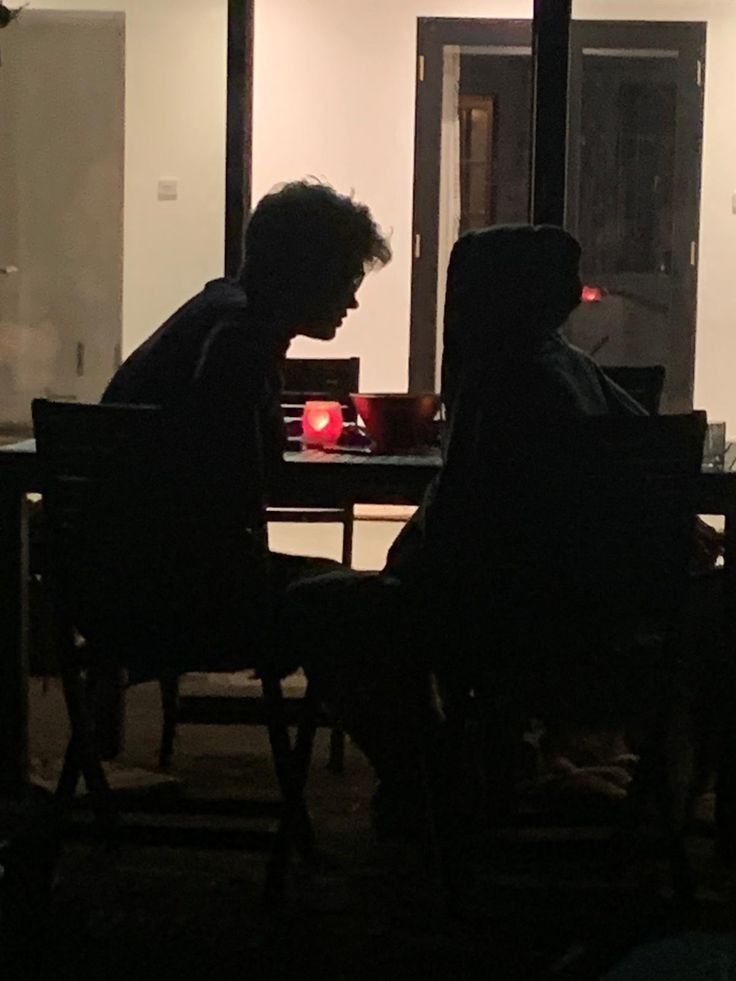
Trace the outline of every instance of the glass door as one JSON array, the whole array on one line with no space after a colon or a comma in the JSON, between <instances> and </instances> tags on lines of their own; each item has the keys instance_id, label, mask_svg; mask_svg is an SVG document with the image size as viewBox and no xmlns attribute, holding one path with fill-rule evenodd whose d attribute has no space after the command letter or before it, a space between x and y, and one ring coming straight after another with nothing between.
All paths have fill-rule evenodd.
<instances>
[{"instance_id":1,"label":"glass door","mask_svg":"<svg viewBox=\"0 0 736 981\"><path fill-rule=\"evenodd\" d=\"M688 411L692 406L697 273L704 39L700 25L628 24L574 22L571 64L567 226L581 241L586 301L572 317L567 332L570 339L604 365L664 365L667 371L662 411Z\"/></svg>"},{"instance_id":2,"label":"glass door","mask_svg":"<svg viewBox=\"0 0 736 981\"><path fill-rule=\"evenodd\" d=\"M566 227L582 241L585 301L566 327L570 340L605 365L665 365L667 375L662 404L663 411L687 411L692 405L702 142L705 29L703 24L611 21L572 21L571 43L567 204ZM459 232L496 223L528 221L530 189L530 118L532 95L531 22L436 19L419 49L427 52L417 91L417 151L415 161L415 247L412 286L410 383L417 391L435 385L441 354L442 283L453 235L437 235L437 216L448 212L444 173L448 159L447 120L443 114L443 50L454 44L459 60L457 79L459 118L458 165ZM445 97L448 90L447 57L444 62Z\"/></svg>"},{"instance_id":3,"label":"glass door","mask_svg":"<svg viewBox=\"0 0 736 981\"><path fill-rule=\"evenodd\" d=\"M0 73L0 435L7 439L25 432L30 424L30 401L35 397L96 401L113 371L121 340L123 243L124 15L120 13L25 11L3 34Z\"/></svg>"}]
</instances>

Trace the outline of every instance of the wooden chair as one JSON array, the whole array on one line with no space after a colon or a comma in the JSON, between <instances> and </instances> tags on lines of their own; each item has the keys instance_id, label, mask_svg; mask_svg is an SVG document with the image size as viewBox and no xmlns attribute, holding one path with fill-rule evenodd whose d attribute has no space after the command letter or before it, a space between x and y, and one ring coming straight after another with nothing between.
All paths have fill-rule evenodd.
<instances>
[{"instance_id":1,"label":"wooden chair","mask_svg":"<svg viewBox=\"0 0 736 981\"><path fill-rule=\"evenodd\" d=\"M290 420L300 419L306 401L310 399L327 399L340 402L345 420L355 422L357 415L349 394L359 391L360 373L360 358L354 357L343 359L305 359L287 358L284 367L284 391L282 397L282 405L288 426ZM267 508L268 522L339 523L342 527L341 562L348 568L352 567L355 514L353 504L348 502L344 506L323 508ZM336 773L344 772L345 736L341 724L333 722L327 768Z\"/></svg>"},{"instance_id":2,"label":"wooden chair","mask_svg":"<svg viewBox=\"0 0 736 981\"><path fill-rule=\"evenodd\" d=\"M282 397L282 406L287 424L300 420L305 402L311 399L327 399L340 402L346 421L355 421L356 414L349 395L359 390L360 358L338 359L296 359L286 358L284 370L284 391ZM268 522L337 523L342 525L342 548L341 561L347 568L352 566L354 527L354 510L351 503L344 506L319 508L267 508L267 518Z\"/></svg>"},{"instance_id":3,"label":"wooden chair","mask_svg":"<svg viewBox=\"0 0 736 981\"><path fill-rule=\"evenodd\" d=\"M500 434L479 417L464 424L477 426L472 465L464 451L449 455L445 470L451 487L456 468L463 477L462 527L453 526L452 537L463 553L461 590L444 599L449 629L434 638L441 659L442 648L465 650L465 674L452 691L453 711L475 714L485 732L483 778L500 813L508 804L518 740L529 716L546 717L572 678L596 657L602 668L638 681L625 688L628 706L645 729L636 787L656 792L676 886L683 898L692 895L692 883L683 842L688 789L678 785L678 754L686 758L689 748L681 710L681 642L695 514L694 481L700 469L706 423L704 412L681 416L583 419L557 427L509 428ZM451 551L444 561L457 567L457 553ZM452 582L435 567L433 576L443 583ZM489 597L496 597L492 615L487 615ZM457 678L457 655L449 673ZM504 523L486 518L503 513Z\"/></svg>"},{"instance_id":4,"label":"wooden chair","mask_svg":"<svg viewBox=\"0 0 736 981\"><path fill-rule=\"evenodd\" d=\"M306 397L323 398L327 396L342 403L350 418L354 418L355 412L349 397L351 393L357 392L359 388L360 366L360 358L355 357L342 359L307 359L287 358L284 367L284 403L303 406Z\"/></svg>"},{"instance_id":5,"label":"wooden chair","mask_svg":"<svg viewBox=\"0 0 736 981\"><path fill-rule=\"evenodd\" d=\"M651 415L658 415L666 376L666 368L662 365L638 366L614 366L602 365L601 369L606 375L640 404Z\"/></svg>"},{"instance_id":6,"label":"wooden chair","mask_svg":"<svg viewBox=\"0 0 736 981\"><path fill-rule=\"evenodd\" d=\"M308 688L296 719L286 717L278 672L268 664L274 603L269 592L260 478L257 473L246 474L237 494L218 502L201 474L209 451L189 432L185 441L161 409L150 407L83 405L36 400L33 404L34 427L42 476L46 539L44 580L52 602L58 632L61 675L72 733L57 791L62 801L73 797L80 775L84 778L99 817L111 829L115 808L96 747L94 713L87 695L100 682L116 683L124 671L130 683L152 679L170 679L188 671L230 671L256 667L261 678L260 723L267 726L284 806L267 882L271 896L280 891L292 842L304 856L311 852L313 836L303 796L316 722L316 698ZM292 748L288 725L298 723L296 741Z\"/></svg>"},{"instance_id":7,"label":"wooden chair","mask_svg":"<svg viewBox=\"0 0 736 981\"><path fill-rule=\"evenodd\" d=\"M163 680L161 691L164 722L161 742L160 763L163 768L169 767L173 758L175 735L179 725L242 725L261 724L261 710L258 699L245 689L243 694L213 692L211 683L200 686L202 690L181 693L178 676ZM328 399L340 401L345 419L356 419L349 393L359 390L359 358L344 359L287 359L285 363L284 389L282 404L287 427L300 421L305 401L309 399ZM354 519L354 510L352 504L346 506L299 508L266 508L266 522L289 523L339 523L342 527L342 563L347 567L352 566ZM317 724L331 729L327 768L336 774L344 771L345 735L340 723L320 713ZM300 698L282 697L282 707L288 718L293 719L299 710Z\"/></svg>"}]
</instances>

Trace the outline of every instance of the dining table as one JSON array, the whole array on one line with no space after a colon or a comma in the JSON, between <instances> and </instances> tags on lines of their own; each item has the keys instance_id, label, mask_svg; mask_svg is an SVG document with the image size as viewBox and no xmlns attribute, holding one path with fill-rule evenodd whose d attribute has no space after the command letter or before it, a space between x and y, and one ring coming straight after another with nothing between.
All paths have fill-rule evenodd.
<instances>
[{"instance_id":1,"label":"dining table","mask_svg":"<svg viewBox=\"0 0 736 981\"><path fill-rule=\"evenodd\" d=\"M28 583L29 571L28 496L41 491L41 475L34 440L26 440L0 447L0 795L12 794L25 786L28 779ZM442 466L439 450L383 456L305 449L285 452L282 481L267 503L278 508L347 507L358 505L418 505L427 486ZM702 515L723 516L725 535L724 564L724 610L731 623L736 612L736 444L731 443L720 463L704 466L697 480L697 506Z\"/></svg>"}]
</instances>

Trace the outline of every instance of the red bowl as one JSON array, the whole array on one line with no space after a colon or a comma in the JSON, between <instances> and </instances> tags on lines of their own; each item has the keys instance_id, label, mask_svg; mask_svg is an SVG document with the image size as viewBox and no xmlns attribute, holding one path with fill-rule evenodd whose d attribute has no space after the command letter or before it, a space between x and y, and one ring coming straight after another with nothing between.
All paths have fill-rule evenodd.
<instances>
[{"instance_id":1,"label":"red bowl","mask_svg":"<svg viewBox=\"0 0 736 981\"><path fill-rule=\"evenodd\" d=\"M376 452L386 454L399 453L427 447L433 444L435 435L434 421L440 406L440 397L434 393L418 394L351 394L352 401L375 445Z\"/></svg>"}]
</instances>

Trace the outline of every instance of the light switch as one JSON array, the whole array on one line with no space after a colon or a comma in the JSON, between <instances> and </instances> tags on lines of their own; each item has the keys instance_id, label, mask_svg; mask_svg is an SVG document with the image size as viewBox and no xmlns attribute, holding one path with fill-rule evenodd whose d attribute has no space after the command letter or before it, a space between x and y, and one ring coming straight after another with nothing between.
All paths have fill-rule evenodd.
<instances>
[{"instance_id":1,"label":"light switch","mask_svg":"<svg viewBox=\"0 0 736 981\"><path fill-rule=\"evenodd\" d=\"M178 199L178 180L174 178L167 178L158 180L158 201L172 201Z\"/></svg>"},{"instance_id":2,"label":"light switch","mask_svg":"<svg viewBox=\"0 0 736 981\"><path fill-rule=\"evenodd\" d=\"M736 193L735 191L732 195L732 213L736 215Z\"/></svg>"}]
</instances>

